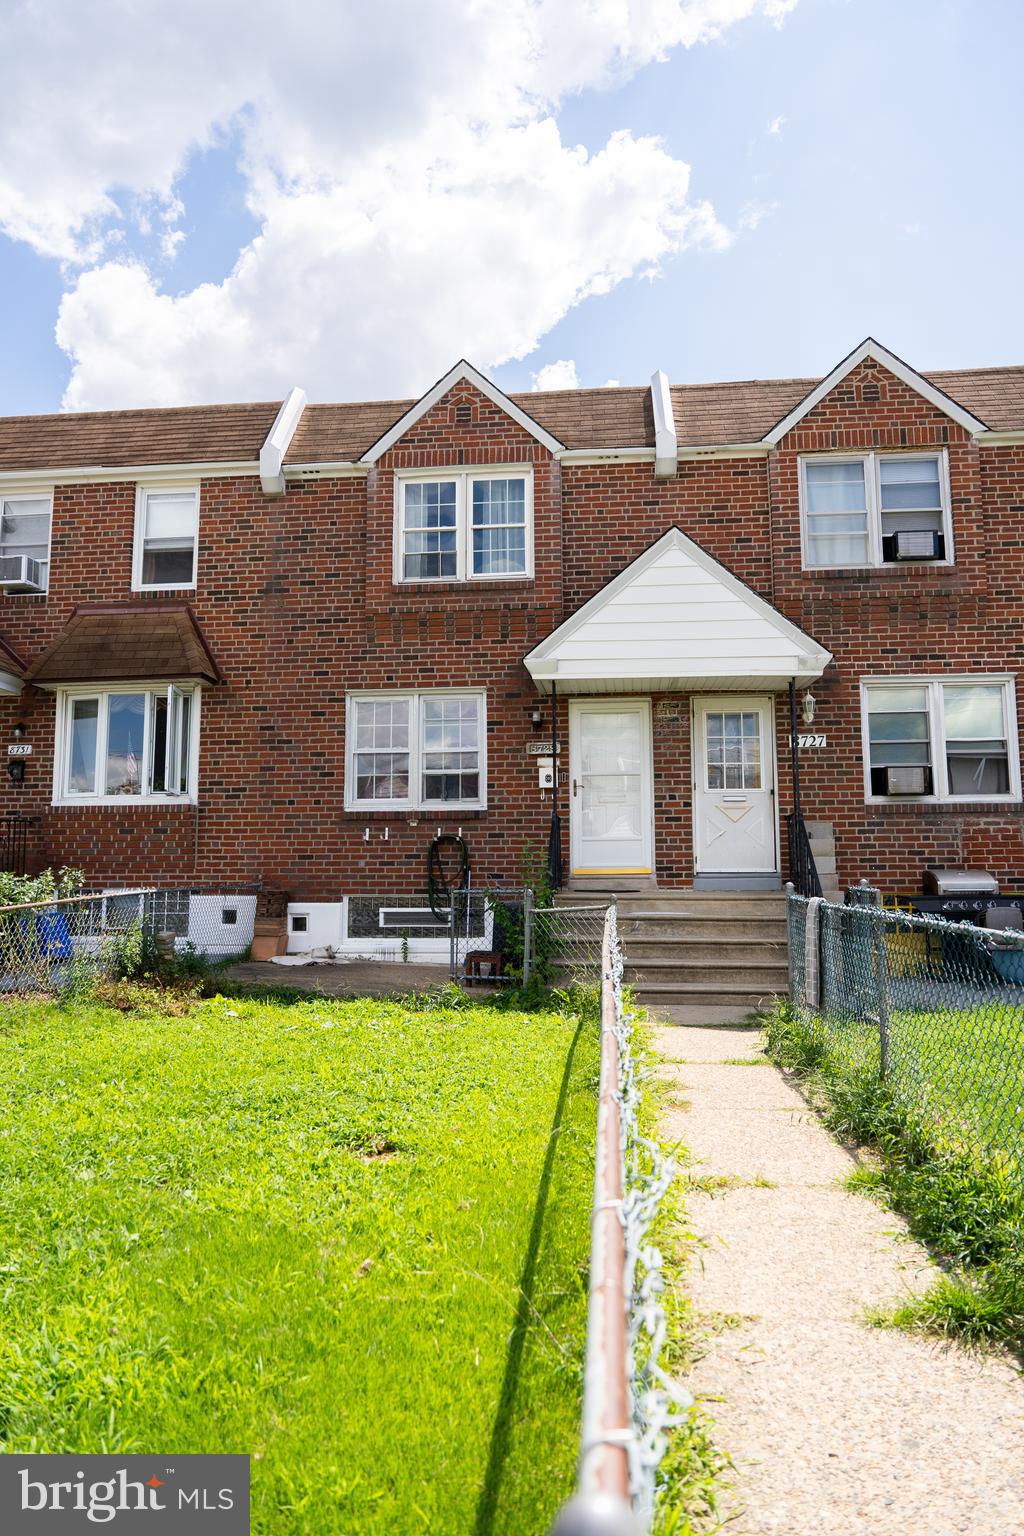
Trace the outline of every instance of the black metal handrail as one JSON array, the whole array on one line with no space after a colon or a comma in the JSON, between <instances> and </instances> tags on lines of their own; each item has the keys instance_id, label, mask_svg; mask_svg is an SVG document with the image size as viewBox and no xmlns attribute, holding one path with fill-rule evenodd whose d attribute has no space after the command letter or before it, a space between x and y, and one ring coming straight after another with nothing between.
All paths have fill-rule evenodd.
<instances>
[{"instance_id":1,"label":"black metal handrail","mask_svg":"<svg viewBox=\"0 0 1024 1536\"><path fill-rule=\"evenodd\" d=\"M804 818L798 810L786 815L788 839L789 863L789 876L798 894L805 897L822 896L822 888Z\"/></svg>"},{"instance_id":2,"label":"black metal handrail","mask_svg":"<svg viewBox=\"0 0 1024 1536\"><path fill-rule=\"evenodd\" d=\"M9 813L0 819L0 872L13 874L21 876L25 874L27 863L27 832L30 825L34 824L35 818L24 816L18 813Z\"/></svg>"}]
</instances>

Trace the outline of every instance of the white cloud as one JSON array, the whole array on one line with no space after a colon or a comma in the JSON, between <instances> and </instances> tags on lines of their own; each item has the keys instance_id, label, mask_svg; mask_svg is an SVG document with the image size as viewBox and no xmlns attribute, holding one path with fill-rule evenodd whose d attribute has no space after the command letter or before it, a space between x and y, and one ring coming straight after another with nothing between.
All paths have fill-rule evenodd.
<instances>
[{"instance_id":1,"label":"white cloud","mask_svg":"<svg viewBox=\"0 0 1024 1536\"><path fill-rule=\"evenodd\" d=\"M561 359L545 365L537 372L532 374L532 390L536 392L566 389L574 389L582 387L574 359Z\"/></svg>"},{"instance_id":2,"label":"white cloud","mask_svg":"<svg viewBox=\"0 0 1024 1536\"><path fill-rule=\"evenodd\" d=\"M766 131L769 136L781 137L783 128L786 122L786 118L780 115L773 118L769 124Z\"/></svg>"},{"instance_id":3,"label":"white cloud","mask_svg":"<svg viewBox=\"0 0 1024 1536\"><path fill-rule=\"evenodd\" d=\"M7 52L20 60L8 79L0 128L0 228L70 266L56 334L74 364L65 403L75 408L279 395L297 380L315 397L417 391L462 352L486 368L527 354L571 307L632 277L653 275L662 261L698 242L723 247L730 238L708 204L689 201L689 168L655 139L619 132L593 154L562 143L554 114L566 93L610 86L676 47L706 42L755 12L779 23L796 0L473 0L376 0L371 24L360 0L304 0L282 27L280 8L264 0L209 5L208 0L56 0L46 8L20 0L5 21ZM173 294L139 256L138 233L156 229L159 273L183 241L178 183L191 154L227 134L237 139L249 210L260 229L225 280ZM40 113L38 81L47 81Z\"/></svg>"}]
</instances>

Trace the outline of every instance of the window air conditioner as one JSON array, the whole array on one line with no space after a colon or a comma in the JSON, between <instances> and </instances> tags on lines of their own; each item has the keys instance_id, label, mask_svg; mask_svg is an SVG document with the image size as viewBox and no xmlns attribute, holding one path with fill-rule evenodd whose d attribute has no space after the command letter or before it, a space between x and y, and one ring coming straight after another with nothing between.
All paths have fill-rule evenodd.
<instances>
[{"instance_id":1,"label":"window air conditioner","mask_svg":"<svg viewBox=\"0 0 1024 1536\"><path fill-rule=\"evenodd\" d=\"M924 530L899 530L886 537L883 543L889 547L884 552L886 558L893 561L925 561L944 559L944 543L943 536L937 532Z\"/></svg>"},{"instance_id":2,"label":"window air conditioner","mask_svg":"<svg viewBox=\"0 0 1024 1536\"><path fill-rule=\"evenodd\" d=\"M929 769L925 766L887 766L884 771L884 794L889 795L926 795L929 790Z\"/></svg>"},{"instance_id":3,"label":"window air conditioner","mask_svg":"<svg viewBox=\"0 0 1024 1536\"><path fill-rule=\"evenodd\" d=\"M41 592L45 590L40 563L37 559L27 556L0 556L0 590L31 592Z\"/></svg>"}]
</instances>

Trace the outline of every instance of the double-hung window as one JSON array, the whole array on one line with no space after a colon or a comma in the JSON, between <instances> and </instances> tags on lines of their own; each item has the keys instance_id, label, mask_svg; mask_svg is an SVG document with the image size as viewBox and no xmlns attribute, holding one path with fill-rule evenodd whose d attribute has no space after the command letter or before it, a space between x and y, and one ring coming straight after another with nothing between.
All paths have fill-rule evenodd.
<instances>
[{"instance_id":1,"label":"double-hung window","mask_svg":"<svg viewBox=\"0 0 1024 1536\"><path fill-rule=\"evenodd\" d=\"M400 476L397 482L395 580L401 582L483 580L529 576L532 568L532 472L526 468Z\"/></svg>"},{"instance_id":2,"label":"double-hung window","mask_svg":"<svg viewBox=\"0 0 1024 1536\"><path fill-rule=\"evenodd\" d=\"M194 588L196 584L199 502L198 487L169 487L149 488L139 486L137 494L133 581L134 590L177 590Z\"/></svg>"},{"instance_id":3,"label":"double-hung window","mask_svg":"<svg viewBox=\"0 0 1024 1536\"><path fill-rule=\"evenodd\" d=\"M110 688L67 691L58 696L60 747L56 758L55 801L62 802L194 798L198 734L198 695L195 689L173 685L150 687L128 684Z\"/></svg>"},{"instance_id":4,"label":"double-hung window","mask_svg":"<svg viewBox=\"0 0 1024 1536\"><path fill-rule=\"evenodd\" d=\"M1014 687L1010 678L960 678L942 680L902 679L863 683L863 713L867 795L869 799L911 798L961 802L1020 799L1020 778Z\"/></svg>"},{"instance_id":5,"label":"double-hung window","mask_svg":"<svg viewBox=\"0 0 1024 1536\"><path fill-rule=\"evenodd\" d=\"M866 567L930 561L952 563L952 546L947 469L945 453L896 455L870 453L848 456L810 457L800 460L804 568Z\"/></svg>"},{"instance_id":6,"label":"double-hung window","mask_svg":"<svg viewBox=\"0 0 1024 1536\"><path fill-rule=\"evenodd\" d=\"M48 491L45 495L34 494L0 495L0 570L3 580L3 589L13 591L45 591L48 584L52 497Z\"/></svg>"},{"instance_id":7,"label":"double-hung window","mask_svg":"<svg viewBox=\"0 0 1024 1536\"><path fill-rule=\"evenodd\" d=\"M347 730L346 804L353 809L362 807L379 809L482 808L485 803L485 698L482 692L433 691L349 696Z\"/></svg>"}]
</instances>

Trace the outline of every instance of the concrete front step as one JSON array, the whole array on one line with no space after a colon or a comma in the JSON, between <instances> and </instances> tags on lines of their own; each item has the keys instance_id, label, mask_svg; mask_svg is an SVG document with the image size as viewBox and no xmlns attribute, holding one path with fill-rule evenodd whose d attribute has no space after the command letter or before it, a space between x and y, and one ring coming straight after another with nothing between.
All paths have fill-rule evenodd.
<instances>
[{"instance_id":1,"label":"concrete front step","mask_svg":"<svg viewBox=\"0 0 1024 1536\"><path fill-rule=\"evenodd\" d=\"M757 963L782 964L787 963L787 946L785 933L773 940L723 942L709 942L707 938L694 936L686 929L679 934L666 937L638 937L632 934L622 942L626 963L639 966L671 959L681 964L713 962L722 965Z\"/></svg>"},{"instance_id":2,"label":"concrete front step","mask_svg":"<svg viewBox=\"0 0 1024 1536\"><path fill-rule=\"evenodd\" d=\"M632 987L638 1001L655 1009L663 1005L674 1006L710 1007L718 1009L739 1010L739 1017L767 1006L776 997L785 996L785 989L751 990L747 988L728 988L706 983L646 982Z\"/></svg>"},{"instance_id":3,"label":"concrete front step","mask_svg":"<svg viewBox=\"0 0 1024 1536\"><path fill-rule=\"evenodd\" d=\"M638 966L627 963L625 967L626 981L640 987L655 983L673 983L678 984L705 983L723 992L761 990L776 993L785 992L788 987L788 967L784 965L763 965L756 962L741 966L733 965L719 965L711 958L706 964L684 964L672 961L648 963Z\"/></svg>"},{"instance_id":4,"label":"concrete front step","mask_svg":"<svg viewBox=\"0 0 1024 1536\"><path fill-rule=\"evenodd\" d=\"M624 950L629 953L631 943L635 941L657 940L670 942L684 935L690 940L707 944L764 943L785 944L787 939L787 923L785 918L713 917L689 917L644 915L623 917L619 922L618 929Z\"/></svg>"}]
</instances>

